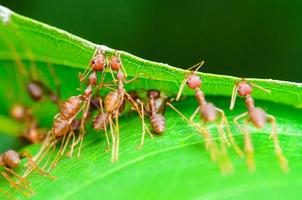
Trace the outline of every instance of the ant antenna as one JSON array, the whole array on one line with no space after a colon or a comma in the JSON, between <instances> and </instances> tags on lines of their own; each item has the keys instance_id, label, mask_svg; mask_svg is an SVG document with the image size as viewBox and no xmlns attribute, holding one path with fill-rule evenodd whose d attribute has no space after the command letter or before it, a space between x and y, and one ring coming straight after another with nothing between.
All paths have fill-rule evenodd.
<instances>
[{"instance_id":1,"label":"ant antenna","mask_svg":"<svg viewBox=\"0 0 302 200\"><path fill-rule=\"evenodd\" d=\"M126 79L128 75L122 63L121 58L120 59L121 53L117 51L115 53L118 58L119 58L121 65L122 70L124 74L124 76Z\"/></svg>"},{"instance_id":2,"label":"ant antenna","mask_svg":"<svg viewBox=\"0 0 302 200\"><path fill-rule=\"evenodd\" d=\"M190 67L186 70L190 70L195 68L196 67L197 67L194 72L195 73L203 66L204 62L205 61L200 61L202 62L199 62L191 67Z\"/></svg>"},{"instance_id":3,"label":"ant antenna","mask_svg":"<svg viewBox=\"0 0 302 200\"><path fill-rule=\"evenodd\" d=\"M90 73L92 69L90 66L88 70L87 67L84 72L81 76L80 80L82 83L82 79L83 81L89 73ZM100 48L99 47L95 47L97 48L95 49L93 54L92 57L93 58L98 54L102 53L101 52Z\"/></svg>"},{"instance_id":4,"label":"ant antenna","mask_svg":"<svg viewBox=\"0 0 302 200\"><path fill-rule=\"evenodd\" d=\"M257 88L258 89L259 89L265 92L270 94L271 92L271 90L269 90L260 86L260 85L253 83L251 83L252 86Z\"/></svg>"}]
</instances>

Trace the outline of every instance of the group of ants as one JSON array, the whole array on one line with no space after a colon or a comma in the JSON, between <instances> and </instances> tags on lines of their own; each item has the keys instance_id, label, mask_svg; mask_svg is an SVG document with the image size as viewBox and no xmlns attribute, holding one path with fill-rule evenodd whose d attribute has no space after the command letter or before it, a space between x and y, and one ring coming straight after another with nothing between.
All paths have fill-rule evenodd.
<instances>
[{"instance_id":1,"label":"group of ants","mask_svg":"<svg viewBox=\"0 0 302 200\"><path fill-rule=\"evenodd\" d=\"M35 117L27 107L20 104L13 104L10 113L14 119L26 125L21 137L30 143L42 143L38 152L34 157L25 152L19 153L13 149L0 154L0 166L4 167L0 173L13 188L28 198L33 194L29 181L25 179L34 171L41 175L54 179L50 173L56 166L65 154L71 158L77 146L77 156L80 156L83 140L86 134L86 123L92 116L93 111L97 112L92 121L93 130L104 132L107 144L105 150L107 152L111 151L111 162L117 162L119 158L119 147L120 139L119 118L125 110L126 103L128 103L131 111L137 112L142 124L142 134L138 148L143 148L146 131L151 138L154 134L162 135L166 128L166 121L164 115L167 105L178 113L182 119L189 123L204 139L205 148L213 162L217 162L222 173L230 173L234 170L226 150L231 146L241 158L245 158L249 171L255 171L254 150L250 134L248 130L249 124L253 124L256 128L263 129L267 122L271 124L272 130L270 136L274 144L275 152L281 168L284 172L288 172L288 165L278 141L276 122L275 117L266 113L261 107L255 107L251 91L255 88L270 93L270 91L245 79L235 83L233 88L230 109L234 108L237 94L244 98L247 111L233 119L234 123L242 133L244 138L244 150L241 150L234 140L229 123L222 109L217 108L214 104L206 101L205 95L201 88L203 79L196 73L205 62L201 62L187 70L176 97L170 99L158 90L148 90L145 98L135 91L127 92L124 85L136 80L139 76L127 80L127 74L118 52L108 55L100 47L96 49L85 72L79 74L81 93L76 96L71 96L64 103L60 100L57 94L39 80L30 80L27 84L27 91L32 100L39 101L46 95L50 101L56 103L59 108L59 112L53 119L52 128L48 131L41 131ZM187 87L195 92L195 96L198 106L191 117L187 117L172 105L172 101L180 101L184 87ZM26 169L23 175L19 175L14 169L21 165L22 158L28 160L25 165ZM209 127L213 125L217 128L219 144L214 138ZM111 91L103 98L99 95L102 88L106 88ZM16 199L9 192L0 188L1 192L10 199ZM112 75L112 81L104 83L106 73ZM146 115L150 120L150 128L145 122ZM200 122L194 121L195 116L199 114ZM244 123L239 123L240 119Z\"/></svg>"}]
</instances>

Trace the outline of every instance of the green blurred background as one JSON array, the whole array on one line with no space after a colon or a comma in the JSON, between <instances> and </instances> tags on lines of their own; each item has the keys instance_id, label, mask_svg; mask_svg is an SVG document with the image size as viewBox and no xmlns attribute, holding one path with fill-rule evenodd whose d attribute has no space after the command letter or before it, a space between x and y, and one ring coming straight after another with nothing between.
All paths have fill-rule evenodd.
<instances>
[{"instance_id":1,"label":"green blurred background","mask_svg":"<svg viewBox=\"0 0 302 200\"><path fill-rule=\"evenodd\" d=\"M196 63L202 59L206 59L206 65L202 70L206 72L234 75L242 77L254 77L278 79L302 82L301 68L302 64L301 54L302 50L302 0L285 1L277 0L238 1L232 0L227 1L219 0L189 0L185 1L163 0L144 1L140 0L108 0L96 1L88 0L84 1L80 0L67 1L63 0L52 0L48 1L34 0L28 1L12 0L0 1L1 4L21 14L60 28L91 41L118 49L124 50L136 55L150 60L168 63L174 66L186 68Z\"/></svg>"}]
</instances>

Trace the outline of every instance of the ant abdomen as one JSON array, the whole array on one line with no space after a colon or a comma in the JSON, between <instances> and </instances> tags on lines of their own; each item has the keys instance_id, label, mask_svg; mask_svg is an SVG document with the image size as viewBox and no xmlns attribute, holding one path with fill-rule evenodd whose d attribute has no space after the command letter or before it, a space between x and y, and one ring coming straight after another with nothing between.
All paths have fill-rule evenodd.
<instances>
[{"instance_id":1,"label":"ant abdomen","mask_svg":"<svg viewBox=\"0 0 302 200\"><path fill-rule=\"evenodd\" d=\"M109 92L106 96L104 100L104 103L106 111L110 113L117 109L117 108L120 103L119 94L116 92Z\"/></svg>"},{"instance_id":2,"label":"ant abdomen","mask_svg":"<svg viewBox=\"0 0 302 200\"><path fill-rule=\"evenodd\" d=\"M151 125L154 132L158 134L162 134L165 131L166 125L165 119L162 114L155 114L151 115Z\"/></svg>"},{"instance_id":3,"label":"ant abdomen","mask_svg":"<svg viewBox=\"0 0 302 200\"><path fill-rule=\"evenodd\" d=\"M20 164L21 160L20 156L16 151L12 150L9 150L5 152L2 156L2 164L3 164L8 167L10 168L14 168L18 166Z\"/></svg>"},{"instance_id":4,"label":"ant abdomen","mask_svg":"<svg viewBox=\"0 0 302 200\"><path fill-rule=\"evenodd\" d=\"M104 130L106 127L109 121L108 122L109 117L108 113L105 113L99 112L95 117L93 121L93 128L97 131Z\"/></svg>"},{"instance_id":5,"label":"ant abdomen","mask_svg":"<svg viewBox=\"0 0 302 200\"><path fill-rule=\"evenodd\" d=\"M61 116L57 116L59 117L55 118L53 128L54 134L56 138L61 137L66 134L69 130L69 124L68 120L62 119Z\"/></svg>"},{"instance_id":6,"label":"ant abdomen","mask_svg":"<svg viewBox=\"0 0 302 200\"><path fill-rule=\"evenodd\" d=\"M71 96L67 101L62 104L61 109L61 115L62 119L67 119L67 120L71 118L75 115L76 115L79 110L80 110L82 101L82 97L80 96Z\"/></svg>"},{"instance_id":7,"label":"ant abdomen","mask_svg":"<svg viewBox=\"0 0 302 200\"><path fill-rule=\"evenodd\" d=\"M211 122L216 121L217 117L217 113L216 108L214 105L215 104L210 103L206 103L204 104L200 107L201 117L202 118L207 122Z\"/></svg>"},{"instance_id":8,"label":"ant abdomen","mask_svg":"<svg viewBox=\"0 0 302 200\"><path fill-rule=\"evenodd\" d=\"M267 119L266 118L266 113L263 109L259 108L254 108L249 111L250 119L254 125L258 128L264 128Z\"/></svg>"}]
</instances>

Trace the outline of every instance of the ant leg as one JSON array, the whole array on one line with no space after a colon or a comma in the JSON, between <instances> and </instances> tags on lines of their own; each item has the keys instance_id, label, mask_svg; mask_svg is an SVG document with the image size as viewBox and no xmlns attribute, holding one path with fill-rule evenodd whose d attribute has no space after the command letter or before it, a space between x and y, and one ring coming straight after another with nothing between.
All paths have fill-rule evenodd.
<instances>
[{"instance_id":1,"label":"ant leg","mask_svg":"<svg viewBox=\"0 0 302 200\"><path fill-rule=\"evenodd\" d=\"M11 187L12 187L23 194L24 196L29 197L32 195L32 192L23 191L17 183L4 172L0 172L3 177L10 183Z\"/></svg>"},{"instance_id":2,"label":"ant leg","mask_svg":"<svg viewBox=\"0 0 302 200\"><path fill-rule=\"evenodd\" d=\"M61 158L62 154L63 151L62 151L64 147L68 141L66 140L65 142L66 136L68 134L68 137L66 138L70 138L70 134L67 133L66 132L66 135L65 133L61 142L59 150L56 155L49 168L47 171L48 173L51 169L55 168L55 167ZM44 169L43 167L42 170Z\"/></svg>"},{"instance_id":3,"label":"ant leg","mask_svg":"<svg viewBox=\"0 0 302 200\"><path fill-rule=\"evenodd\" d=\"M134 108L139 115L142 120L144 129L147 131L151 138L153 138L153 136L146 124L145 124L143 119L144 117L144 116L141 112L139 106L137 104L127 92L125 92L125 96L128 98L126 98L128 101Z\"/></svg>"},{"instance_id":4,"label":"ant leg","mask_svg":"<svg viewBox=\"0 0 302 200\"><path fill-rule=\"evenodd\" d=\"M44 140L43 144L42 145L42 146L37 154L33 157L33 161L38 165L44 158L47 154L51 147L50 142L51 142L50 139L51 139L50 136L51 131L49 131L49 132ZM28 168L25 172L22 177L25 178L34 170L32 168L28 166Z\"/></svg>"},{"instance_id":5,"label":"ant leg","mask_svg":"<svg viewBox=\"0 0 302 200\"><path fill-rule=\"evenodd\" d=\"M193 121L195 117L198 113L200 110L200 106L198 106L196 110L194 112L189 119L192 121Z\"/></svg>"},{"instance_id":6,"label":"ant leg","mask_svg":"<svg viewBox=\"0 0 302 200\"><path fill-rule=\"evenodd\" d=\"M225 115L224 111L218 108L216 108L217 112L220 113L222 120L220 124L221 127L224 123L228 137L232 146L238 155L242 158L244 157L244 154L235 141L232 133L230 127L228 120ZM229 143L224 133L223 137L224 137L227 144L229 145Z\"/></svg>"},{"instance_id":7,"label":"ant leg","mask_svg":"<svg viewBox=\"0 0 302 200\"><path fill-rule=\"evenodd\" d=\"M136 148L141 149L142 148L144 144L145 132L145 128L144 123L145 125L144 118L144 106L142 102L141 102L140 106L141 104L141 112L143 117L142 118L142 126L143 124L142 128L143 128L141 139L141 142L139 146Z\"/></svg>"},{"instance_id":8,"label":"ant leg","mask_svg":"<svg viewBox=\"0 0 302 200\"><path fill-rule=\"evenodd\" d=\"M139 78L141 78L141 74L137 76L136 76L129 80L125 80L124 78L124 83L126 83L127 84L132 82Z\"/></svg>"},{"instance_id":9,"label":"ant leg","mask_svg":"<svg viewBox=\"0 0 302 200\"><path fill-rule=\"evenodd\" d=\"M113 160L113 162L117 162L119 158L119 149L120 137L119 122L119 111L118 111L120 107L119 105L115 114L115 127L116 125L115 130L115 152ZM121 103L123 100L122 98Z\"/></svg>"},{"instance_id":10,"label":"ant leg","mask_svg":"<svg viewBox=\"0 0 302 200\"><path fill-rule=\"evenodd\" d=\"M50 175L49 173L45 172L41 169L38 166L34 161L31 155L26 152L24 152L20 155L23 157L26 157L31 165L32 165L33 169L37 171L40 175L45 176L46 176L51 179L54 180L55 178L55 177Z\"/></svg>"},{"instance_id":11,"label":"ant leg","mask_svg":"<svg viewBox=\"0 0 302 200\"><path fill-rule=\"evenodd\" d=\"M272 128L272 132L270 138L272 138L274 142L275 153L278 159L281 168L286 174L289 170L288 167L288 163L286 158L285 157L282 153L282 148L280 146L278 138L277 129L276 121L274 116L270 115L266 115L268 119L271 124Z\"/></svg>"},{"instance_id":12,"label":"ant leg","mask_svg":"<svg viewBox=\"0 0 302 200\"><path fill-rule=\"evenodd\" d=\"M178 101L180 98L186 83L187 79L184 79L181 84L178 92L176 97L176 101Z\"/></svg>"},{"instance_id":13,"label":"ant leg","mask_svg":"<svg viewBox=\"0 0 302 200\"><path fill-rule=\"evenodd\" d=\"M232 163L228 155L227 144L225 140L225 132L223 128L222 127L221 123L217 123L217 127L219 135L220 144L221 150L221 155L219 156L219 160L221 164L221 168L223 172L224 173L229 174L233 172L234 170Z\"/></svg>"},{"instance_id":14,"label":"ant leg","mask_svg":"<svg viewBox=\"0 0 302 200\"><path fill-rule=\"evenodd\" d=\"M247 160L246 161L250 171L253 172L255 171L256 167L255 168L254 155L254 149L249 132L248 131L248 120L245 120L244 123L244 129L243 127L244 133L243 131L244 135L245 148Z\"/></svg>"},{"instance_id":15,"label":"ant leg","mask_svg":"<svg viewBox=\"0 0 302 200\"><path fill-rule=\"evenodd\" d=\"M246 155L246 160L249 170L253 172L254 171L255 171L254 155L253 148L250 138L247 128L248 123L245 119L244 126L245 127L241 127L241 125L237 122L241 119L247 115L248 113L246 112L235 118L234 119L234 123L238 128L244 135L244 148Z\"/></svg>"},{"instance_id":16,"label":"ant leg","mask_svg":"<svg viewBox=\"0 0 302 200\"><path fill-rule=\"evenodd\" d=\"M72 157L74 149L75 143L75 137L76 139L75 133L71 125L70 126L70 130L72 137L72 144L70 145L70 149L68 153L67 154L68 157Z\"/></svg>"},{"instance_id":17,"label":"ant leg","mask_svg":"<svg viewBox=\"0 0 302 200\"><path fill-rule=\"evenodd\" d=\"M179 114L182 119L187 122L192 126L198 130L199 130L202 135L205 136L203 133L204 133L203 127L202 129L199 125L198 125L192 121L190 120L185 116L177 109L171 104L172 103L167 102L167 105L172 108L175 112Z\"/></svg>"},{"instance_id":18,"label":"ant leg","mask_svg":"<svg viewBox=\"0 0 302 200\"><path fill-rule=\"evenodd\" d=\"M112 118L110 113L109 118L110 132L111 132L112 144L111 160L112 164L114 161L114 157L116 149L115 150L116 145L115 142L116 144L115 134L113 126L113 123Z\"/></svg>"},{"instance_id":19,"label":"ant leg","mask_svg":"<svg viewBox=\"0 0 302 200\"><path fill-rule=\"evenodd\" d=\"M104 120L104 125L103 123L105 135L106 139L107 145L105 149L105 153L106 152L110 150L110 143L107 130L107 125L105 121ZM100 107L100 109L101 113L105 113L104 112L103 106L102 99L101 97L99 101Z\"/></svg>"},{"instance_id":20,"label":"ant leg","mask_svg":"<svg viewBox=\"0 0 302 200\"><path fill-rule=\"evenodd\" d=\"M1 192L7 197L12 200L17 200L17 199L13 197L10 193L0 188L0 192Z\"/></svg>"},{"instance_id":21,"label":"ant leg","mask_svg":"<svg viewBox=\"0 0 302 200\"><path fill-rule=\"evenodd\" d=\"M215 161L217 156L217 151L218 151L216 143L214 142L213 141L211 134L206 125L202 128L192 121L190 120L186 117L177 109L171 104L168 101L167 104L169 106L180 115L183 120L187 122L192 126L197 129L204 138L205 145L205 149L208 150L210 150L211 158L212 161Z\"/></svg>"},{"instance_id":22,"label":"ant leg","mask_svg":"<svg viewBox=\"0 0 302 200\"><path fill-rule=\"evenodd\" d=\"M241 132L244 132L244 129L242 128L238 122L239 120L247 116L248 114L248 112L244 112L246 113L243 113L240 115L234 118L233 121L234 123Z\"/></svg>"},{"instance_id":23,"label":"ant leg","mask_svg":"<svg viewBox=\"0 0 302 200\"><path fill-rule=\"evenodd\" d=\"M9 172L10 173L23 183L25 185L24 188L26 188L30 190L29 187L27 187L30 183L31 185L31 183L18 174L13 170L11 168L5 167L4 166L5 171Z\"/></svg>"},{"instance_id":24,"label":"ant leg","mask_svg":"<svg viewBox=\"0 0 302 200\"><path fill-rule=\"evenodd\" d=\"M86 133L85 126L85 124L89 110L91 98L91 95L88 99L86 107L86 111L85 109L84 111L81 122L79 137L80 141L79 147L77 155L78 159L80 157L82 145L84 137Z\"/></svg>"},{"instance_id":25,"label":"ant leg","mask_svg":"<svg viewBox=\"0 0 302 200\"><path fill-rule=\"evenodd\" d=\"M117 81L115 77L112 69L110 68L112 67L109 67L110 73L112 77L114 82L116 83Z\"/></svg>"},{"instance_id":26,"label":"ant leg","mask_svg":"<svg viewBox=\"0 0 302 200\"><path fill-rule=\"evenodd\" d=\"M232 91L231 101L230 106L230 110L234 110L232 109L234 108L237 95L238 89L238 83L235 83L235 84Z\"/></svg>"},{"instance_id":27,"label":"ant leg","mask_svg":"<svg viewBox=\"0 0 302 200\"><path fill-rule=\"evenodd\" d=\"M213 140L212 135L210 131L206 125L205 123L204 125L204 129L203 127L205 146L206 150L209 150L210 151L210 155L212 162L216 162L217 160L218 152L218 148L216 142Z\"/></svg>"},{"instance_id":28,"label":"ant leg","mask_svg":"<svg viewBox=\"0 0 302 200\"><path fill-rule=\"evenodd\" d=\"M106 139L106 142L107 144L105 148L105 152L108 152L110 149L110 143L108 134L107 130L107 126L105 125L107 125L105 121L103 125L104 126L104 130Z\"/></svg>"},{"instance_id":29,"label":"ant leg","mask_svg":"<svg viewBox=\"0 0 302 200\"><path fill-rule=\"evenodd\" d=\"M255 171L254 154L253 146L252 144L248 130L247 131L248 121L246 120L245 119L244 126L243 128L238 122L238 121L248 115L248 112L246 112L242 114L233 119L235 125L237 126L240 131L244 134L244 148L246 155L247 158L246 159L247 164L250 171Z\"/></svg>"}]
</instances>

